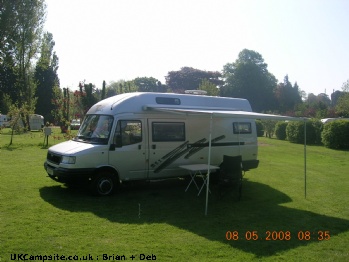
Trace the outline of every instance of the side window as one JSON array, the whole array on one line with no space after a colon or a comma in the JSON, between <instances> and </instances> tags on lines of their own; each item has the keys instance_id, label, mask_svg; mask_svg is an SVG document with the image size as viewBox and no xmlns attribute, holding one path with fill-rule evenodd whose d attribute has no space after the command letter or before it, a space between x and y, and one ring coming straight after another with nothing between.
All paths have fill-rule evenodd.
<instances>
[{"instance_id":1,"label":"side window","mask_svg":"<svg viewBox=\"0 0 349 262\"><path fill-rule=\"evenodd\" d=\"M252 126L250 122L234 122L233 125L233 130L234 134L251 134L252 132Z\"/></svg>"},{"instance_id":2,"label":"side window","mask_svg":"<svg viewBox=\"0 0 349 262\"><path fill-rule=\"evenodd\" d=\"M168 142L181 141L185 141L185 123L179 122L153 122L152 125L152 140L155 142Z\"/></svg>"},{"instance_id":3,"label":"side window","mask_svg":"<svg viewBox=\"0 0 349 262\"><path fill-rule=\"evenodd\" d=\"M125 146L134 144L142 142L142 126L141 121L135 120L120 120L118 121L113 141L113 143L117 145L117 147Z\"/></svg>"}]
</instances>

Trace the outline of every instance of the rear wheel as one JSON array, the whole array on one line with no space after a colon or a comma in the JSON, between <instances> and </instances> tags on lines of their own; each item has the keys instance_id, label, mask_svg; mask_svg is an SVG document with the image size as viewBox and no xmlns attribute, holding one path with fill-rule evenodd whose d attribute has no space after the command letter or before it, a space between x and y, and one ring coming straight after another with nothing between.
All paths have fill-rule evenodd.
<instances>
[{"instance_id":1,"label":"rear wheel","mask_svg":"<svg viewBox=\"0 0 349 262\"><path fill-rule=\"evenodd\" d=\"M116 177L112 172L108 171L102 171L97 174L97 175L92 182L91 186L91 190L93 194L101 196L107 196L112 194L115 190L118 184L117 181Z\"/></svg>"}]
</instances>

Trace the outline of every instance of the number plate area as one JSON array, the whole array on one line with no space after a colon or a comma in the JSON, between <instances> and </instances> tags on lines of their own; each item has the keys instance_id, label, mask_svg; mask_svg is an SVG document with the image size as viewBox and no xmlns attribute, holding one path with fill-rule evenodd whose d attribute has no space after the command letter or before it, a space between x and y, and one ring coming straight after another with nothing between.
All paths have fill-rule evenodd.
<instances>
[{"instance_id":1,"label":"number plate area","mask_svg":"<svg viewBox=\"0 0 349 262\"><path fill-rule=\"evenodd\" d=\"M52 169L49 167L47 167L47 173L52 176L54 175L54 173L53 169Z\"/></svg>"}]
</instances>

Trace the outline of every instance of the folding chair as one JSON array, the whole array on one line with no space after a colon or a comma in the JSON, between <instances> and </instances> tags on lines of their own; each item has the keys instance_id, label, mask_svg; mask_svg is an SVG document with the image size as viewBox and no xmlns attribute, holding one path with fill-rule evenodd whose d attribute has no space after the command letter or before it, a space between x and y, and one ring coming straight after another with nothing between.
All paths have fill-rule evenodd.
<instances>
[{"instance_id":1,"label":"folding chair","mask_svg":"<svg viewBox=\"0 0 349 262\"><path fill-rule=\"evenodd\" d=\"M243 177L242 157L240 156L230 156L224 155L223 157L223 161L220 166L218 177L218 181L219 191L220 197L221 197L226 193L229 191L235 191L236 189L237 195L237 199L239 200L241 199L242 187L242 175Z\"/></svg>"}]
</instances>

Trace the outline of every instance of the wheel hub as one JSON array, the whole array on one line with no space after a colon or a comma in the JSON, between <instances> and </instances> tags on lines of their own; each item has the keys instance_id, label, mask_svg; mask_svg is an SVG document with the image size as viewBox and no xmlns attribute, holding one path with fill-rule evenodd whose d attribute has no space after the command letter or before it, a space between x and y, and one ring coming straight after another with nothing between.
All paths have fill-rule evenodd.
<instances>
[{"instance_id":1,"label":"wheel hub","mask_svg":"<svg viewBox=\"0 0 349 262\"><path fill-rule=\"evenodd\" d=\"M104 195L108 194L112 191L113 187L113 185L112 181L111 181L107 179L101 179L99 182L98 189L100 193Z\"/></svg>"}]
</instances>

